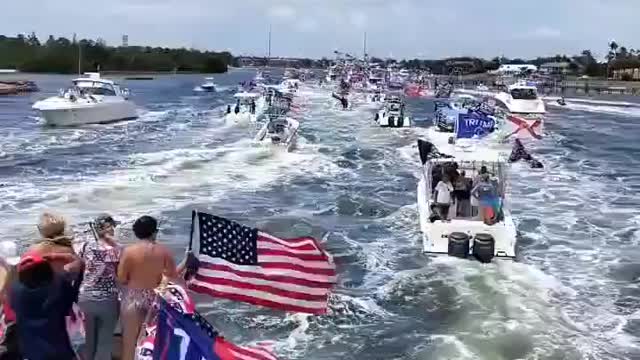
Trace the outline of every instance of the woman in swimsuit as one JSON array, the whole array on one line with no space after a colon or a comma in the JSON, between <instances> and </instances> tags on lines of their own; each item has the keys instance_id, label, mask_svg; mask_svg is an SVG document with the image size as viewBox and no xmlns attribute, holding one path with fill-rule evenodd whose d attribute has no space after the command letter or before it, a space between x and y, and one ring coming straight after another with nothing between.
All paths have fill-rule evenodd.
<instances>
[{"instance_id":1,"label":"woman in swimsuit","mask_svg":"<svg viewBox=\"0 0 640 360\"><path fill-rule=\"evenodd\" d=\"M117 273L118 280L123 287L121 294L121 320L123 333L122 360L133 360L137 341L140 331L145 319L153 307L156 296L154 289L159 286L164 276L172 280L177 278L178 271L172 255L168 248L156 242L156 237L158 230L158 222L151 216L142 216L133 224L133 231L138 241L126 247L121 255Z\"/></svg>"}]
</instances>

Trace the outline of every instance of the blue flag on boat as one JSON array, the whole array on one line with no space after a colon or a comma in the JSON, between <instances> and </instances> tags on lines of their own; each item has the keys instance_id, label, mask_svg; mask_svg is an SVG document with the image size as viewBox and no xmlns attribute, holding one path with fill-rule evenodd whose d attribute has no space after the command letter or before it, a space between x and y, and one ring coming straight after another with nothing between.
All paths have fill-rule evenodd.
<instances>
[{"instance_id":1,"label":"blue flag on boat","mask_svg":"<svg viewBox=\"0 0 640 360\"><path fill-rule=\"evenodd\" d=\"M493 118L475 112L464 114L459 114L457 119L455 128L456 138L465 138L482 137L494 131L495 121Z\"/></svg>"},{"instance_id":2,"label":"blue flag on boat","mask_svg":"<svg viewBox=\"0 0 640 360\"><path fill-rule=\"evenodd\" d=\"M224 354L221 358L214 350L215 339L219 336L215 332L208 334L202 326L196 323L195 318L186 314L182 313L162 299L159 311L153 355L153 360L225 360Z\"/></svg>"}]
</instances>

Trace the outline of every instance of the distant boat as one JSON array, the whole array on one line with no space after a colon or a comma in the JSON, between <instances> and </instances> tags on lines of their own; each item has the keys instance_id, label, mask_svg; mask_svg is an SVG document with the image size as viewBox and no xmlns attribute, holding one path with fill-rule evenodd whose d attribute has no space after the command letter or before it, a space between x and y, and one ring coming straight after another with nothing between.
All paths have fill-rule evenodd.
<instances>
[{"instance_id":1,"label":"distant boat","mask_svg":"<svg viewBox=\"0 0 640 360\"><path fill-rule=\"evenodd\" d=\"M544 102L538 96L536 87L523 81L521 81L508 87L507 92L501 92L495 95L495 99L498 105L513 114L540 115L544 115L546 111Z\"/></svg>"},{"instance_id":2,"label":"distant boat","mask_svg":"<svg viewBox=\"0 0 640 360\"><path fill-rule=\"evenodd\" d=\"M205 77L205 82L194 89L195 91L206 92L215 92L216 90L216 86L214 82L213 83L214 79L213 77L207 77L206 79Z\"/></svg>"},{"instance_id":3,"label":"distant boat","mask_svg":"<svg viewBox=\"0 0 640 360\"><path fill-rule=\"evenodd\" d=\"M101 78L99 73L87 73L83 77L72 80L73 86L68 89L61 91L60 95L36 102L32 108L40 111L47 125L58 126L70 126L97 123L105 123L137 118L136 105L128 99L129 93L127 89L123 89L113 81Z\"/></svg>"},{"instance_id":4,"label":"distant boat","mask_svg":"<svg viewBox=\"0 0 640 360\"><path fill-rule=\"evenodd\" d=\"M0 69L0 74L13 74L18 72L18 70L14 69Z\"/></svg>"},{"instance_id":5,"label":"distant boat","mask_svg":"<svg viewBox=\"0 0 640 360\"><path fill-rule=\"evenodd\" d=\"M299 122L293 119L286 117L276 117L278 118L269 119L263 126L256 136L255 141L263 145L270 146L288 151L290 151L295 145L299 126Z\"/></svg>"}]
</instances>

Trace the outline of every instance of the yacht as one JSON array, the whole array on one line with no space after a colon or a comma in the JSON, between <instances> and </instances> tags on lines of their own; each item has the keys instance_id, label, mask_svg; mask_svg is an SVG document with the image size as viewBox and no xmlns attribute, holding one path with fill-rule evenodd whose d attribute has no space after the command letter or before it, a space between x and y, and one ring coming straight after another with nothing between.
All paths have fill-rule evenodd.
<instances>
[{"instance_id":1,"label":"yacht","mask_svg":"<svg viewBox=\"0 0 640 360\"><path fill-rule=\"evenodd\" d=\"M70 126L97 123L105 123L137 118L136 105L128 99L129 91L110 80L101 78L99 73L85 73L85 77L74 79L70 88L61 91L59 95L39 101L33 105L33 109L40 111L46 125L57 126Z\"/></svg>"},{"instance_id":2,"label":"yacht","mask_svg":"<svg viewBox=\"0 0 640 360\"><path fill-rule=\"evenodd\" d=\"M405 106L403 101L397 96L391 96L386 99L384 107L376 113L375 120L378 125L382 127L411 127L411 121L409 117L405 115Z\"/></svg>"},{"instance_id":3,"label":"yacht","mask_svg":"<svg viewBox=\"0 0 640 360\"><path fill-rule=\"evenodd\" d=\"M269 119L258 132L254 140L260 144L273 147L277 149L281 149L289 151L295 146L299 125L298 121L288 117L279 116Z\"/></svg>"},{"instance_id":4,"label":"yacht","mask_svg":"<svg viewBox=\"0 0 640 360\"><path fill-rule=\"evenodd\" d=\"M422 166L417 191L417 198L420 228L423 235L423 251L430 255L446 255L464 258L473 258L485 263L490 262L494 259L516 259L516 228L506 200L508 157L505 152L487 147L479 147L478 140L464 139L471 141L465 143L461 140L452 143L449 141L436 147L433 143L423 140L417 140ZM483 221L473 198L466 204L458 205L456 201L449 207L447 217L443 220L437 210L434 198L436 185L445 170L453 168L460 174L465 171L465 182L471 182L477 177L482 166L486 167L498 192L502 205L501 215L497 216L490 224Z\"/></svg>"},{"instance_id":5,"label":"yacht","mask_svg":"<svg viewBox=\"0 0 640 360\"><path fill-rule=\"evenodd\" d=\"M537 88L533 85L523 81L519 81L514 84L508 86L506 91L501 92L495 95L496 105L503 108L510 113L515 115L519 114L524 115L542 115L546 113L545 105L542 99L538 97Z\"/></svg>"},{"instance_id":6,"label":"yacht","mask_svg":"<svg viewBox=\"0 0 640 360\"><path fill-rule=\"evenodd\" d=\"M216 90L216 86L214 82L214 78L212 77L207 77L206 79L205 77L205 82L194 89L195 91L208 92L215 92Z\"/></svg>"},{"instance_id":7,"label":"yacht","mask_svg":"<svg viewBox=\"0 0 640 360\"><path fill-rule=\"evenodd\" d=\"M256 123L258 118L262 115L266 107L265 99L260 93L254 92L240 92L233 95L236 102L234 105L228 105L225 117L225 122L230 125L240 125L245 126L252 123Z\"/></svg>"}]
</instances>

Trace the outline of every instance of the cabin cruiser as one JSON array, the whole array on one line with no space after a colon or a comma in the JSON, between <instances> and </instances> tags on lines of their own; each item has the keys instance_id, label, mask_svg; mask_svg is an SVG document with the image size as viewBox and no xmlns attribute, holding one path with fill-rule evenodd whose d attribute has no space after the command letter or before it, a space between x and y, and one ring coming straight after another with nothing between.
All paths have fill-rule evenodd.
<instances>
[{"instance_id":1,"label":"cabin cruiser","mask_svg":"<svg viewBox=\"0 0 640 360\"><path fill-rule=\"evenodd\" d=\"M405 103L397 96L390 96L385 102L384 107L376 113L375 120L378 125L382 127L411 127L411 121L409 117L405 115Z\"/></svg>"},{"instance_id":2,"label":"cabin cruiser","mask_svg":"<svg viewBox=\"0 0 640 360\"><path fill-rule=\"evenodd\" d=\"M258 118L262 115L266 107L266 103L264 98L260 93L252 92L240 92L233 95L236 101L235 105L228 105L225 117L225 122L230 125L240 125L245 126L252 123L256 123Z\"/></svg>"},{"instance_id":3,"label":"cabin cruiser","mask_svg":"<svg viewBox=\"0 0 640 360\"><path fill-rule=\"evenodd\" d=\"M204 83L198 86L194 89L195 91L204 92L215 92L216 90L216 86L214 82L213 83L214 79L213 77L206 77Z\"/></svg>"},{"instance_id":4,"label":"cabin cruiser","mask_svg":"<svg viewBox=\"0 0 640 360\"><path fill-rule=\"evenodd\" d=\"M41 112L43 118L46 125L57 126L69 126L98 123L105 123L137 118L136 105L128 99L129 91L110 80L101 78L99 73L85 73L85 77L77 78L72 81L73 86L65 90L61 90L59 95L36 102L32 108Z\"/></svg>"},{"instance_id":5,"label":"cabin cruiser","mask_svg":"<svg viewBox=\"0 0 640 360\"><path fill-rule=\"evenodd\" d=\"M523 81L519 81L507 87L507 91L501 92L495 95L496 105L501 107L512 114L535 115L542 115L546 113L545 105L542 99L538 98L537 88L533 85Z\"/></svg>"},{"instance_id":6,"label":"cabin cruiser","mask_svg":"<svg viewBox=\"0 0 640 360\"><path fill-rule=\"evenodd\" d=\"M288 117L280 116L276 117L271 117L268 120L259 131L255 137L255 141L261 144L289 151L295 146L299 125L298 121Z\"/></svg>"},{"instance_id":7,"label":"cabin cruiser","mask_svg":"<svg viewBox=\"0 0 640 360\"><path fill-rule=\"evenodd\" d=\"M417 191L420 228L423 234L423 251L430 255L446 255L464 258L474 258L485 263L490 262L494 259L514 259L516 255L516 228L506 200L508 158L504 152L487 147L476 148L476 140L464 139L472 141L466 144L461 141L444 144L438 147L427 141L419 140L418 145L422 167ZM436 187L445 174L450 177L458 177L453 183L463 183L467 191L471 190L478 182L481 175L491 178L488 182L495 195L495 205L487 208L480 208L478 201L472 194L467 200L454 199L450 206L441 206L436 203ZM490 175L482 175L485 171Z\"/></svg>"}]
</instances>

